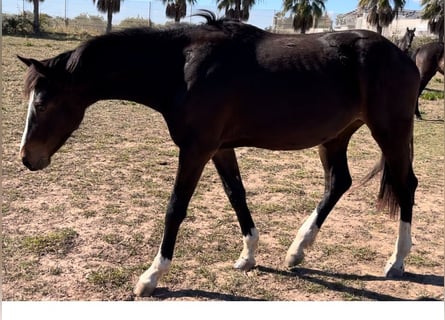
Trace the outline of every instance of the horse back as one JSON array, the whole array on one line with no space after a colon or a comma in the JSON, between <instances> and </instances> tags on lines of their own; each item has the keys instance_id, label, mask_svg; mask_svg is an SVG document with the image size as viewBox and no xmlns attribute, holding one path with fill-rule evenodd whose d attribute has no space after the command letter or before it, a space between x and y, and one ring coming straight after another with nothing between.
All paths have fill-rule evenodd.
<instances>
[{"instance_id":1,"label":"horse back","mask_svg":"<svg viewBox=\"0 0 445 320\"><path fill-rule=\"evenodd\" d=\"M377 103L370 103L372 96L390 97L395 95L394 90L402 90L396 85L403 77L404 90L418 91L418 72L413 61L391 42L372 31L354 31L301 35L281 35L264 32L248 33L249 37L240 37L230 34L226 36L220 32L213 38L207 34L207 42L192 42L188 48L185 66L185 75L190 99L186 106L187 121L198 127L205 126L206 131L214 131L213 135L221 138L224 146L233 147L244 145L257 146L272 149L297 149L311 147L330 139L356 120L365 122L370 108L376 113L380 111ZM415 109L398 104L394 109L394 113L405 113L411 119Z\"/></svg>"},{"instance_id":2,"label":"horse back","mask_svg":"<svg viewBox=\"0 0 445 320\"><path fill-rule=\"evenodd\" d=\"M420 47L416 52L415 57L415 61L421 73L434 73L438 71L443 73L444 67L444 42L430 42Z\"/></svg>"}]
</instances>

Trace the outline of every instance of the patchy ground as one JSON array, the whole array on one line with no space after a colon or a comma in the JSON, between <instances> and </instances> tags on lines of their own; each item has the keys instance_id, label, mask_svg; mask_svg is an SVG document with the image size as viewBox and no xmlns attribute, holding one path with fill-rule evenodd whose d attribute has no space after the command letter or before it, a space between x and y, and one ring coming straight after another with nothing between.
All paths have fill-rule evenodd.
<instances>
[{"instance_id":1,"label":"patchy ground","mask_svg":"<svg viewBox=\"0 0 445 320\"><path fill-rule=\"evenodd\" d=\"M237 152L250 206L260 234L260 244L257 257L258 267L246 275L231 268L242 248L241 235L234 213L225 196L215 169L208 164L190 206L188 216L181 227L171 271L162 279L154 296L145 300L440 300L444 299L444 141L443 76L437 76L429 83L430 100L420 99L420 107L426 120L415 122L415 153L414 168L419 180L412 231L414 246L407 260L406 274L401 280L389 280L382 277L384 264L392 253L399 224L374 208L379 180L375 179L363 187L353 188L345 194L325 223L316 242L300 268L288 271L283 264L285 254L300 225L317 204L323 191L322 168L315 148L297 152L278 152L241 147ZM130 102L100 102L90 108L81 127L68 142L53 158L51 166L41 172L29 172L18 159L18 150L26 114L26 102L21 94L25 67L15 58L16 54L38 58L45 58L74 47L79 42L3 37L2 118L3 131L2 192L3 300L123 300L129 297L140 273L149 266L158 249L162 232L164 213L176 169L178 151L171 141L161 116L150 109ZM363 128L352 139L348 155L353 178L356 183L371 169L380 154L367 129Z\"/></svg>"}]
</instances>

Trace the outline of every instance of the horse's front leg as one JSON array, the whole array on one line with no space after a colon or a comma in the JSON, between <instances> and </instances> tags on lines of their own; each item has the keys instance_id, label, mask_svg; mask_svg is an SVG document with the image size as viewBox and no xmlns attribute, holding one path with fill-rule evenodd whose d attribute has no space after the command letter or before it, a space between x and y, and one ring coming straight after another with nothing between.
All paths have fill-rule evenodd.
<instances>
[{"instance_id":1,"label":"horse's front leg","mask_svg":"<svg viewBox=\"0 0 445 320\"><path fill-rule=\"evenodd\" d=\"M234 266L235 268L246 271L254 267L256 263L255 258L255 254L258 244L259 237L257 229L256 229L248 207L246 201L246 196L244 187L241 178L235 153L233 149L224 149L217 152L212 159L223 183L224 189L236 213L241 229L243 236L243 249L238 260L236 262Z\"/></svg>"},{"instance_id":2,"label":"horse's front leg","mask_svg":"<svg viewBox=\"0 0 445 320\"><path fill-rule=\"evenodd\" d=\"M151 295L163 274L168 271L172 260L177 235L180 225L186 216L187 207L201 175L205 165L211 157L213 153L199 151L194 148L187 148L186 150L180 149L179 164L173 191L170 198L165 219L164 231L162 240L159 251L151 265L140 277L134 290L135 296L144 296Z\"/></svg>"}]
</instances>

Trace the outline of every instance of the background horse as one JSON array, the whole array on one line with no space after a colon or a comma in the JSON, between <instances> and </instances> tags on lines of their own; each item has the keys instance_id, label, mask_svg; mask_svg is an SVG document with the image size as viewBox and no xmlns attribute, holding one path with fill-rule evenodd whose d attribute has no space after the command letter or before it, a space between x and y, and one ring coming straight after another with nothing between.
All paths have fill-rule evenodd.
<instances>
[{"instance_id":1,"label":"background horse","mask_svg":"<svg viewBox=\"0 0 445 320\"><path fill-rule=\"evenodd\" d=\"M412 30L407 27L406 31L403 37L397 41L396 42L397 46L403 51L408 54L411 49L411 47L415 34L415 32L416 28L412 29Z\"/></svg>"},{"instance_id":2,"label":"background horse","mask_svg":"<svg viewBox=\"0 0 445 320\"><path fill-rule=\"evenodd\" d=\"M305 35L279 35L266 32L250 25L228 20L217 20L212 13L202 13L207 24L166 29L134 29L93 38L75 49L43 61L19 58L29 67L25 81L25 92L29 97L28 113L20 148L22 163L31 170L41 170L49 165L51 157L80 125L87 107L101 99L125 99L146 105L160 112L166 121L171 138L179 149L179 164L165 219L164 231L159 251L151 265L140 277L134 291L136 295L151 294L162 276L170 267L178 231L187 211L188 205L206 163L212 160L220 176L226 193L236 213L243 237L243 249L234 267L247 271L255 266L255 252L260 238L246 201L246 194L239 170L234 148L244 146L281 150L297 150L319 145L319 155L325 172L325 192L320 202L298 231L285 257L286 266L293 267L300 263L331 210L351 184L346 153L350 138L363 124L367 125L382 151L381 161L369 178L383 169L378 203L389 206L390 214L395 215L400 208L399 232L394 251L385 268L385 276L400 276L404 270L404 260L411 248L411 229L412 211L417 180L412 169L413 114L417 97L419 78L418 70L412 60L388 40L371 31L351 31Z\"/></svg>"},{"instance_id":3,"label":"background horse","mask_svg":"<svg viewBox=\"0 0 445 320\"><path fill-rule=\"evenodd\" d=\"M420 76L420 84L419 91L418 95L420 96L423 91L428 83L437 72L440 72L443 76L444 72L444 42L430 42L418 48L413 55L413 58L419 70ZM415 114L418 119L421 119L421 115L419 110L418 103L416 105Z\"/></svg>"}]
</instances>

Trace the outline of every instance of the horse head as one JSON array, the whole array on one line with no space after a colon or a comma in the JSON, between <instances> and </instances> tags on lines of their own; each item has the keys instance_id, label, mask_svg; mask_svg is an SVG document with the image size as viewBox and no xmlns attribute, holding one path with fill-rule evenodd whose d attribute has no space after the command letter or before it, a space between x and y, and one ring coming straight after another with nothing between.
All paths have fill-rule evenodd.
<instances>
[{"instance_id":1,"label":"horse head","mask_svg":"<svg viewBox=\"0 0 445 320\"><path fill-rule=\"evenodd\" d=\"M54 59L40 61L33 59L18 56L19 59L29 67L25 81L25 93L29 99L27 117L20 147L20 156L24 165L32 171L43 169L49 165L51 157L65 142L82 121L85 109L81 107L84 99L83 94L78 86L73 85L69 72L64 68L60 68Z\"/></svg>"},{"instance_id":2,"label":"horse head","mask_svg":"<svg viewBox=\"0 0 445 320\"><path fill-rule=\"evenodd\" d=\"M403 50L407 52L411 47L415 34L415 32L416 28L410 29L407 26L406 31L406 32L400 43L399 47Z\"/></svg>"}]
</instances>

